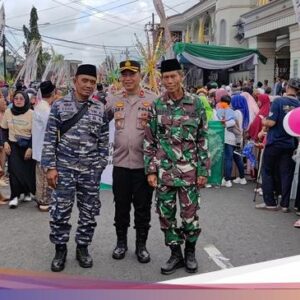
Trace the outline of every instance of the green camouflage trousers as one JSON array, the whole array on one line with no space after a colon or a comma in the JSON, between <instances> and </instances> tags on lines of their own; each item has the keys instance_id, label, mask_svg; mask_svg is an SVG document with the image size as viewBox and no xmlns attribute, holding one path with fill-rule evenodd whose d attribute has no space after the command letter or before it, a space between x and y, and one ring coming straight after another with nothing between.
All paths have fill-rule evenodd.
<instances>
[{"instance_id":1,"label":"green camouflage trousers","mask_svg":"<svg viewBox=\"0 0 300 300\"><path fill-rule=\"evenodd\" d=\"M197 211L200 207L200 196L198 188L194 185L192 186L173 187L167 186L158 186L156 193L156 210L159 216L160 224L161 228L165 235L165 242L167 246L181 244L185 241L196 242L201 231L198 219ZM177 211L176 198L178 193L180 208L180 214L182 221L182 226L179 228L177 227L176 212Z\"/></svg>"}]
</instances>

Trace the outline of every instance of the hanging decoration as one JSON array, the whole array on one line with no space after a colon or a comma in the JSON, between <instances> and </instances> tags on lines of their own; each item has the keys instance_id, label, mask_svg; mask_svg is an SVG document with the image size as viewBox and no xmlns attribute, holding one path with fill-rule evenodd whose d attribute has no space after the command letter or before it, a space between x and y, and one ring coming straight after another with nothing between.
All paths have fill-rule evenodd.
<instances>
[{"instance_id":1,"label":"hanging decoration","mask_svg":"<svg viewBox=\"0 0 300 300\"><path fill-rule=\"evenodd\" d=\"M140 41L136 35L135 35L137 43L136 46L137 50L142 58L143 62L143 72L142 85L147 88L148 88L155 93L158 94L160 93L159 83L160 79L160 74L156 67L163 54L165 53L165 49L162 41L163 39L163 30L159 30L156 41L154 40L151 44L150 39L149 33L150 32L146 31L147 44L144 46Z\"/></svg>"},{"instance_id":2,"label":"hanging decoration","mask_svg":"<svg viewBox=\"0 0 300 300\"><path fill-rule=\"evenodd\" d=\"M258 64L258 59L265 64L267 60L258 50L254 49L249 49L230 47L210 45L201 44L181 43L176 43L173 48L174 52L182 63L188 62L197 66L204 69L216 70L219 69L226 69L246 62L252 60L252 64Z\"/></svg>"},{"instance_id":3,"label":"hanging decoration","mask_svg":"<svg viewBox=\"0 0 300 300\"><path fill-rule=\"evenodd\" d=\"M42 44L41 40L39 41L32 41L30 45L29 51L27 55L26 59L19 73L16 78L15 83L21 78L23 78L25 86L29 86L31 82L36 81L37 77L37 66L38 68L37 60Z\"/></svg>"}]
</instances>

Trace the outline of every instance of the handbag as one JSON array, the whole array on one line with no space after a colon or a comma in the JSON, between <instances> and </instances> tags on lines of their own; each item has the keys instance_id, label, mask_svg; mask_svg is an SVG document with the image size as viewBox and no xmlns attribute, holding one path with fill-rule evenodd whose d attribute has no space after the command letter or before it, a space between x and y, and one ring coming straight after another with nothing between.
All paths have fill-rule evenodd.
<instances>
[{"instance_id":1,"label":"handbag","mask_svg":"<svg viewBox=\"0 0 300 300\"><path fill-rule=\"evenodd\" d=\"M29 148L31 145L31 137L28 137L16 135L15 137L17 141L18 146L22 148Z\"/></svg>"},{"instance_id":2,"label":"handbag","mask_svg":"<svg viewBox=\"0 0 300 300\"><path fill-rule=\"evenodd\" d=\"M19 147L24 148L28 148L30 147L31 149L32 137L28 137L20 135L15 135L16 142ZM12 124L15 131L14 123L14 119L12 117Z\"/></svg>"}]
</instances>

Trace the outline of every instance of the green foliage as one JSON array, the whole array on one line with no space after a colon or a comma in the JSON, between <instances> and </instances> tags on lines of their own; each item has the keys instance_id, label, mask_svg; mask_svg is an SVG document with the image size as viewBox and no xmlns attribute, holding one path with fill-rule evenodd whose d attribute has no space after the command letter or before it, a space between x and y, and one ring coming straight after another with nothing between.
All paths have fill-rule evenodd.
<instances>
[{"instance_id":1,"label":"green foliage","mask_svg":"<svg viewBox=\"0 0 300 300\"><path fill-rule=\"evenodd\" d=\"M43 52L43 61L45 65L49 62L51 58L51 54L48 52Z\"/></svg>"},{"instance_id":2,"label":"green foliage","mask_svg":"<svg viewBox=\"0 0 300 300\"><path fill-rule=\"evenodd\" d=\"M53 61L56 63L63 62L64 60L64 56L60 54L55 54L53 58Z\"/></svg>"}]
</instances>

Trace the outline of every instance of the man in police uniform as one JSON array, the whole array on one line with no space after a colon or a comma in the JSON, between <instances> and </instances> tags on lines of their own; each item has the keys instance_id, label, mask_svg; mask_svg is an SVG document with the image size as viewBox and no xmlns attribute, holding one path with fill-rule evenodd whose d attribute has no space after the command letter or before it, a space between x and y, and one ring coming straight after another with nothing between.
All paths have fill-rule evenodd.
<instances>
[{"instance_id":1,"label":"man in police uniform","mask_svg":"<svg viewBox=\"0 0 300 300\"><path fill-rule=\"evenodd\" d=\"M47 171L48 185L54 189L50 209L51 218L50 223L50 241L56 245L56 253L51 266L52 271L57 272L64 270L67 253L67 244L71 227L68 222L71 216L72 207L76 195L79 212L78 226L75 239L77 244L76 257L81 267L87 268L92 267L93 261L88 251L88 245L91 243L96 225L95 216L99 215L100 210L99 189L101 174L107 163L108 149L108 121L106 117L104 104L91 98L96 86L96 67L92 65L82 65L78 67L74 81L75 91L54 103L51 109L46 131L42 156L42 165ZM67 122L72 124L66 132L62 132Z\"/></svg>"},{"instance_id":2,"label":"man in police uniform","mask_svg":"<svg viewBox=\"0 0 300 300\"><path fill-rule=\"evenodd\" d=\"M144 130L147 124L149 111L153 100L155 99L155 95L148 91L144 90L140 87L141 74L140 73L140 65L137 61L128 60L120 63L121 81L125 89L114 96L110 95L107 100L107 108L110 118L114 118L115 122L115 133L113 163L113 188L115 207L115 211L114 224L116 228L117 240L117 244L112 254L113 259L123 259L127 250L127 231L130 224L130 215L131 203L134 207L134 223L136 231L136 253L138 261L142 263L148 263L150 260L150 255L146 248L146 242L150 225L150 216L152 193L152 188L148 185L144 171L143 150Z\"/></svg>"},{"instance_id":3,"label":"man in police uniform","mask_svg":"<svg viewBox=\"0 0 300 300\"><path fill-rule=\"evenodd\" d=\"M207 126L205 111L202 103L198 96L187 93L182 87L183 75L179 62L175 59L162 61L161 68L162 80L167 92L153 102L148 125L145 131L144 151L145 155L145 167L150 186L156 188L157 206L161 227L165 235L165 244L171 248L171 257L161 268L161 274L172 274L178 268L185 266L187 272L193 273L197 271L198 265L195 256L195 245L201 230L199 224L197 213L200 197L198 189L205 186L209 168L209 159L206 136ZM177 227L176 212L176 200L177 194L179 199L182 223L181 229ZM183 257L180 245L185 242L185 257Z\"/></svg>"}]
</instances>

